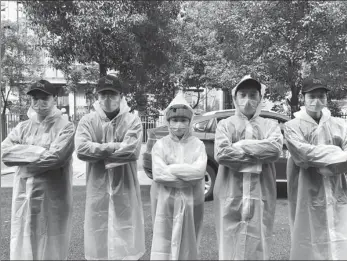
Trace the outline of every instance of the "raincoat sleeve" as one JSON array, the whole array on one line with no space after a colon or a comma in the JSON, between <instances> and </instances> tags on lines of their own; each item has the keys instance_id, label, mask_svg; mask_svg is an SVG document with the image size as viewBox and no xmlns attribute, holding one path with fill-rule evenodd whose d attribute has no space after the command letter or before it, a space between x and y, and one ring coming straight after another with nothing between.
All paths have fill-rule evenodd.
<instances>
[{"instance_id":1,"label":"raincoat sleeve","mask_svg":"<svg viewBox=\"0 0 347 261\"><path fill-rule=\"evenodd\" d=\"M21 166L29 164L29 163L37 161L46 149L40 146L32 145L19 144L21 143L21 138L22 127L23 123L19 123L9 134L3 142L2 141L1 148L2 160L6 166Z\"/></svg>"},{"instance_id":2,"label":"raincoat sleeve","mask_svg":"<svg viewBox=\"0 0 347 261\"><path fill-rule=\"evenodd\" d=\"M115 166L126 164L126 163L138 160L140 153L141 149L142 137L142 125L141 121L139 117L135 117L135 118L131 125L128 129L126 133L122 142L116 142L116 150L111 154L108 157L105 161L106 163L106 168L117 167Z\"/></svg>"},{"instance_id":3,"label":"raincoat sleeve","mask_svg":"<svg viewBox=\"0 0 347 261\"><path fill-rule=\"evenodd\" d=\"M215 137L214 156L216 161L220 164L226 166L232 170L237 171L246 164L253 163L256 159L251 156L246 154L242 148L235 143L232 145L231 138L232 133L228 133L227 127L225 125L223 119L217 126Z\"/></svg>"},{"instance_id":4,"label":"raincoat sleeve","mask_svg":"<svg viewBox=\"0 0 347 261\"><path fill-rule=\"evenodd\" d=\"M296 165L306 169L310 167L322 168L332 164L341 163L347 161L347 153L343 151L340 147L333 145L312 145L308 143L303 135L294 127L284 123L284 129L285 141L290 154L294 161Z\"/></svg>"},{"instance_id":5,"label":"raincoat sleeve","mask_svg":"<svg viewBox=\"0 0 347 261\"><path fill-rule=\"evenodd\" d=\"M337 175L345 173L347 173L347 159L345 162L334 164L328 165L327 167L319 168L318 172L323 175L326 176L330 176ZM342 139L341 149L345 152L347 153L347 125L342 135L343 136Z\"/></svg>"},{"instance_id":6,"label":"raincoat sleeve","mask_svg":"<svg viewBox=\"0 0 347 261\"><path fill-rule=\"evenodd\" d=\"M76 153L78 158L84 161L95 162L106 159L115 149L115 142L103 143L93 142L91 134L93 130L91 130L91 126L85 115L80 121L77 128L75 138Z\"/></svg>"},{"instance_id":7,"label":"raincoat sleeve","mask_svg":"<svg viewBox=\"0 0 347 261\"><path fill-rule=\"evenodd\" d=\"M277 123L272 125L270 125L265 139L259 140L243 140L241 148L245 151L246 154L256 158L263 163L268 163L275 162L279 157L282 151L283 145L283 138L280 127Z\"/></svg>"},{"instance_id":8,"label":"raincoat sleeve","mask_svg":"<svg viewBox=\"0 0 347 261\"><path fill-rule=\"evenodd\" d=\"M168 187L179 188L185 187L188 185L184 181L178 178L174 175L171 172L169 166L171 165L166 164L162 157L163 157L164 153L163 146L160 140L154 144L152 151L152 164L153 180L156 182Z\"/></svg>"},{"instance_id":9,"label":"raincoat sleeve","mask_svg":"<svg viewBox=\"0 0 347 261\"><path fill-rule=\"evenodd\" d=\"M194 162L191 164L183 163L185 164L173 164L169 165L169 171L175 176L185 181L190 181L194 182L200 180L204 178L206 169L207 161L207 157L205 147L202 141L198 150L199 153L196 158Z\"/></svg>"},{"instance_id":10,"label":"raincoat sleeve","mask_svg":"<svg viewBox=\"0 0 347 261\"><path fill-rule=\"evenodd\" d=\"M74 134L75 132L73 123L69 122L59 133L55 140L51 143L50 147L43 152L38 160L25 166L27 172L34 176L45 172L49 170L57 169L65 165L66 162L68 161L72 154L74 149Z\"/></svg>"}]
</instances>

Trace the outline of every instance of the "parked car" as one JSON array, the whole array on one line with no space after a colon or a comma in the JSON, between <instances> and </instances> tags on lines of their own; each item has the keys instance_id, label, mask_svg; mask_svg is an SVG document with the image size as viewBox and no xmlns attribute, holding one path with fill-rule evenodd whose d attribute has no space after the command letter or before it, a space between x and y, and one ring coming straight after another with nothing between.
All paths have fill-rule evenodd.
<instances>
[{"instance_id":1,"label":"parked car","mask_svg":"<svg viewBox=\"0 0 347 261\"><path fill-rule=\"evenodd\" d=\"M199 116L195 116L192 123L193 127L193 135L197 137L204 142L206 149L208 160L205 177L205 200L211 200L213 197L213 189L218 170L218 164L214 158L214 143L216 127L218 122L235 114L235 109L229 110L215 111ZM143 155L143 166L146 173L149 178L153 179L152 174L152 162L151 151L156 141L164 136L168 135L168 130L167 126L162 126L157 128L147 130L148 138L146 150ZM275 164L277 176L275 180L279 183L287 182L286 173L286 167L287 159L289 154L285 146L283 146L282 154L279 159ZM273 119L278 121L280 125L283 134L283 124L291 119L285 115L270 111L263 110L260 115L261 117Z\"/></svg>"}]
</instances>

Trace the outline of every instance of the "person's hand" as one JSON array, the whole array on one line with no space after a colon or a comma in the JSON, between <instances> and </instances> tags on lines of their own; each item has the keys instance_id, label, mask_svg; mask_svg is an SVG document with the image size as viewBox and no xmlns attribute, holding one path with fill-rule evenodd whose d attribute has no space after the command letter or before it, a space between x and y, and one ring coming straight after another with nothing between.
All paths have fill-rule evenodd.
<instances>
[{"instance_id":1,"label":"person's hand","mask_svg":"<svg viewBox=\"0 0 347 261\"><path fill-rule=\"evenodd\" d=\"M108 151L109 153L113 153L120 148L120 147L119 143L113 142L109 142L108 145Z\"/></svg>"},{"instance_id":2,"label":"person's hand","mask_svg":"<svg viewBox=\"0 0 347 261\"><path fill-rule=\"evenodd\" d=\"M335 174L332 169L334 167L321 167L323 168L319 168L318 171L321 175L326 176L333 176Z\"/></svg>"},{"instance_id":3,"label":"person's hand","mask_svg":"<svg viewBox=\"0 0 347 261\"><path fill-rule=\"evenodd\" d=\"M166 154L165 160L168 165L175 164L175 159L176 159L173 155L169 154L167 156Z\"/></svg>"},{"instance_id":4,"label":"person's hand","mask_svg":"<svg viewBox=\"0 0 347 261\"><path fill-rule=\"evenodd\" d=\"M243 146L252 144L252 142L254 143L258 140L245 139L243 140L238 141L235 143L233 143L233 145L235 148L242 149L243 151Z\"/></svg>"}]
</instances>

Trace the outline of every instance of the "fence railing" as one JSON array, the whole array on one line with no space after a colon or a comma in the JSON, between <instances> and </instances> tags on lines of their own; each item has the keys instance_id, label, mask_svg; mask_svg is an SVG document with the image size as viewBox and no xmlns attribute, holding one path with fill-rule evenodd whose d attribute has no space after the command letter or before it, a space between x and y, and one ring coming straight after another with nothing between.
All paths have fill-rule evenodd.
<instances>
[{"instance_id":1,"label":"fence railing","mask_svg":"<svg viewBox=\"0 0 347 261\"><path fill-rule=\"evenodd\" d=\"M2 139L4 140L7 136L12 130L12 129L16 127L19 122L24 121L28 119L27 115L15 114L6 114L4 119L1 120L2 130ZM150 115L146 115L140 117L142 123L143 131L143 142L147 142L148 137L147 136L147 130L153 128L159 127L163 125L164 122L162 114L158 117ZM70 119L77 127L78 121L82 118L84 114L82 113L78 113L75 118Z\"/></svg>"},{"instance_id":2,"label":"fence railing","mask_svg":"<svg viewBox=\"0 0 347 261\"><path fill-rule=\"evenodd\" d=\"M12 130L19 122L24 121L28 119L27 115L21 114L6 114L6 118L1 120L2 130L2 139L5 139L7 136ZM163 115L159 115L159 117L151 115L146 115L144 116L140 116L141 122L142 122L143 132L143 142L147 142L148 137L147 136L147 130L153 128L159 127L163 125L164 123L164 117ZM76 115L76 117L71 119L76 125L76 127L78 123L84 114L82 113L81 113ZM336 116L347 120L347 113L343 113Z\"/></svg>"},{"instance_id":3,"label":"fence railing","mask_svg":"<svg viewBox=\"0 0 347 261\"><path fill-rule=\"evenodd\" d=\"M337 115L337 117L344 118L342 119L347 119L347 113L345 113Z\"/></svg>"}]
</instances>

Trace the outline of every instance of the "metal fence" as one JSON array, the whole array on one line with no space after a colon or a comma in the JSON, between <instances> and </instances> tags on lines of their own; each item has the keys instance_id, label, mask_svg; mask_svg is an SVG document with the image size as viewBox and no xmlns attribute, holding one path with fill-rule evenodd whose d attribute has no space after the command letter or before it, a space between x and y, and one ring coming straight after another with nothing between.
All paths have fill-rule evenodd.
<instances>
[{"instance_id":1,"label":"metal fence","mask_svg":"<svg viewBox=\"0 0 347 261\"><path fill-rule=\"evenodd\" d=\"M27 120L28 119L27 115L15 114L6 114L6 118L5 119L1 119L2 131L2 139L5 139L12 129L21 121ZM147 115L143 116L140 116L141 122L142 122L143 132L143 142L147 142L148 137L147 132L148 129L159 127L163 125L164 123L164 117L163 115L159 115L159 117L151 115ZM81 114L77 114L75 118L69 119L74 122L74 123L76 127L78 123L84 114L80 113ZM347 113L344 113L337 116L338 117L342 118L347 120Z\"/></svg>"},{"instance_id":2,"label":"metal fence","mask_svg":"<svg viewBox=\"0 0 347 261\"><path fill-rule=\"evenodd\" d=\"M347 113L343 114L340 114L336 116L344 119L347 119Z\"/></svg>"},{"instance_id":3,"label":"metal fence","mask_svg":"<svg viewBox=\"0 0 347 261\"><path fill-rule=\"evenodd\" d=\"M6 118L1 120L2 130L2 139L5 139L7 136L12 130L19 122L24 121L28 119L27 115L15 114L6 114ZM163 117L161 114L159 117L150 115L146 115L144 116L140 116L142 124L143 130L143 142L147 142L148 137L147 136L147 130L153 128L159 127L163 125L164 121L163 122ZM70 119L77 127L79 120L83 117L84 113L78 113L75 118L70 118Z\"/></svg>"},{"instance_id":4,"label":"metal fence","mask_svg":"<svg viewBox=\"0 0 347 261\"><path fill-rule=\"evenodd\" d=\"M148 138L147 134L147 130L150 129L162 126L164 122L163 120L163 116L159 116L159 118L155 116L147 115L143 116L140 116L142 124L143 130L143 142L147 142Z\"/></svg>"}]
</instances>

